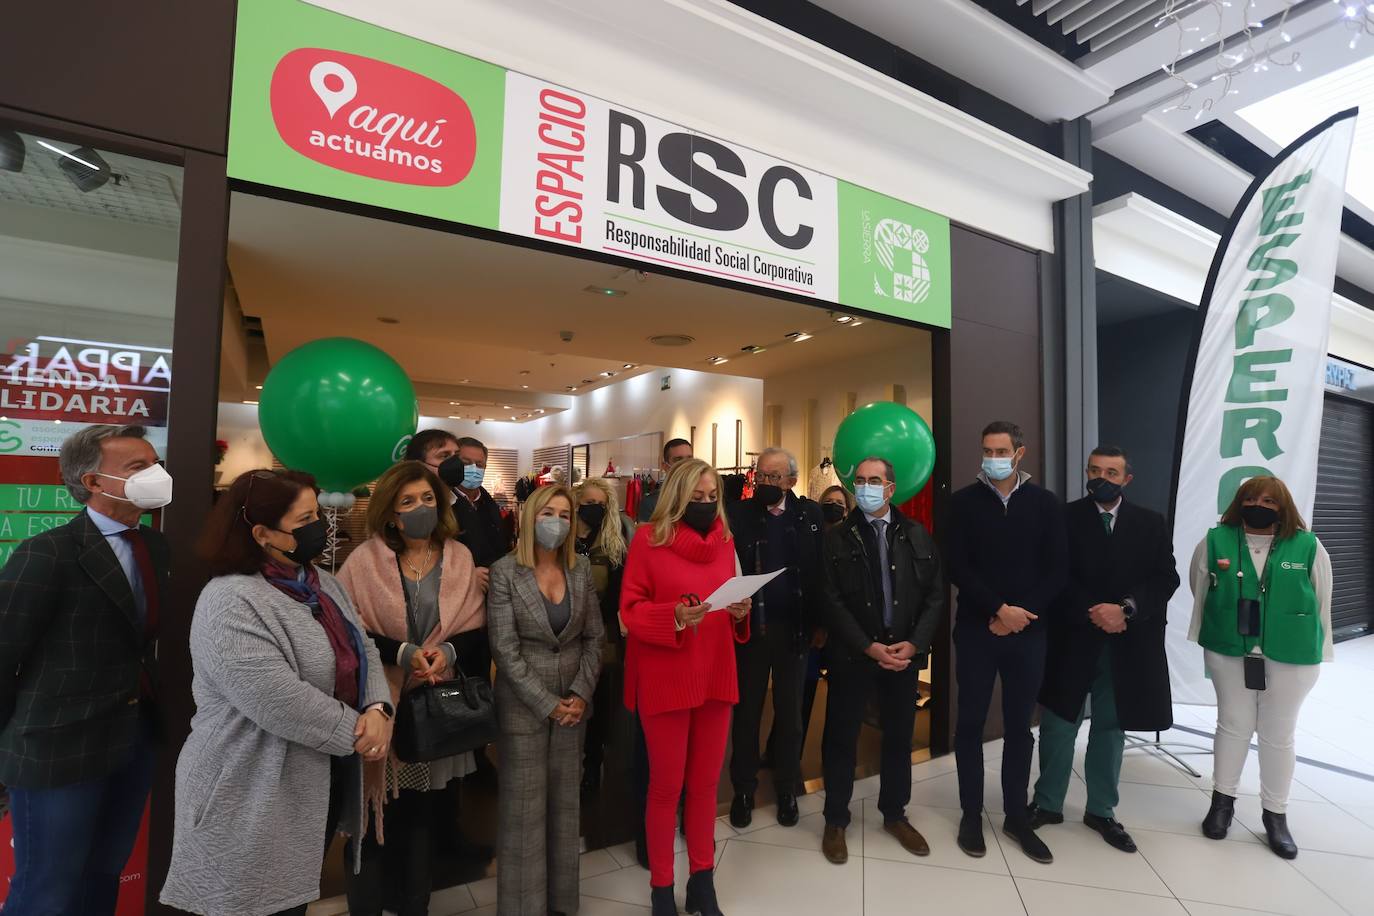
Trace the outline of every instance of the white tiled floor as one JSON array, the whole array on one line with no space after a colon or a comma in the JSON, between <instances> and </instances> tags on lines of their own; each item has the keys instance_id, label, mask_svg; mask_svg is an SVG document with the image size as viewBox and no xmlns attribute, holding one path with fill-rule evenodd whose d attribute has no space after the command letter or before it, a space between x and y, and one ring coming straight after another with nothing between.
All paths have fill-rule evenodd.
<instances>
[{"instance_id":1,"label":"white tiled floor","mask_svg":"<svg viewBox=\"0 0 1374 916\"><path fill-rule=\"evenodd\" d=\"M771 809L759 809L749 830L737 833L724 818L717 825L717 886L722 906L732 916L859 916L905 916L916 911L950 916L1263 916L1267 914L1374 916L1374 703L1374 637L1337 646L1338 663L1327 666L1302 715L1297 752L1313 763L1300 763L1289 812L1290 825L1302 851L1294 863L1277 858L1263 845L1255 754L1247 765L1233 833L1226 843L1203 839L1197 827L1208 805L1210 775L1197 781L1158 758L1134 751L1126 755L1118 814L1141 847L1137 856L1116 852L1079 823L1086 790L1081 778L1081 751L1066 806L1067 823L1040 832L1057 857L1053 866L1038 866L1001 835L1000 741L985 747L988 856L976 860L961 854L954 842L959 816L953 756L915 766L911 819L933 846L930 858L911 858L881 827L875 778L856 785L848 841L851 858L845 867L830 866L820 854L823 793L801 799L802 821L796 828L780 828ZM633 845L588 853L582 860L582 916L647 915L648 875L635 864ZM490 879L435 894L430 913L495 916L495 880ZM1210 732L1216 722L1214 709L1179 707L1177 724ZM311 907L311 916L335 916L344 910L341 901L322 901ZM1209 740L1175 728L1167 738L1205 746ZM677 861L679 906L684 892L686 857L680 846ZM1210 774L1210 756L1187 757L1200 772ZM1361 779L1312 764L1329 764L1371 776Z\"/></svg>"}]
</instances>

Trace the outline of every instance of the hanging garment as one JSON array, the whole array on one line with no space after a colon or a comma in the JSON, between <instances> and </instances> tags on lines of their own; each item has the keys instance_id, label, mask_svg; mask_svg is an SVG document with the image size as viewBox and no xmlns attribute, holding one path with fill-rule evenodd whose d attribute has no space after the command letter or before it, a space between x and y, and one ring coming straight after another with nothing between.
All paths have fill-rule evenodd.
<instances>
[{"instance_id":1,"label":"hanging garment","mask_svg":"<svg viewBox=\"0 0 1374 916\"><path fill-rule=\"evenodd\" d=\"M817 467L812 470L809 476L807 486L807 497L814 501L819 501L828 487L842 485L833 464L829 458L825 458Z\"/></svg>"}]
</instances>

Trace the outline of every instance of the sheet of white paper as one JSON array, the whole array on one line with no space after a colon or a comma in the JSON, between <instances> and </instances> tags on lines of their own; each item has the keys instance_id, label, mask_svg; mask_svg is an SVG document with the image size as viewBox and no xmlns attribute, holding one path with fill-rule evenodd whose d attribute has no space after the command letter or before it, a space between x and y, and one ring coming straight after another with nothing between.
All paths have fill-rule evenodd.
<instances>
[{"instance_id":1,"label":"sheet of white paper","mask_svg":"<svg viewBox=\"0 0 1374 916\"><path fill-rule=\"evenodd\" d=\"M723 584L705 599L713 611L720 610L751 597L766 584L786 570L780 569L772 573L766 574L734 577Z\"/></svg>"}]
</instances>

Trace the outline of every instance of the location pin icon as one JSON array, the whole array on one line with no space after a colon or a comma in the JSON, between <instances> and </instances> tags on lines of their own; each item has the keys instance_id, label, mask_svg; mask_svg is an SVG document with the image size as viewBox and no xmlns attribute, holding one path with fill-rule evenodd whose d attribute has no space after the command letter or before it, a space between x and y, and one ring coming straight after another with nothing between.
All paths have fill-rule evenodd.
<instances>
[{"instance_id":1,"label":"location pin icon","mask_svg":"<svg viewBox=\"0 0 1374 916\"><path fill-rule=\"evenodd\" d=\"M332 118L340 108L353 99L357 93L357 81L349 69L340 63L326 60L315 64L310 71L310 85L326 108ZM333 76L343 84L338 90L332 89L326 84L326 78Z\"/></svg>"}]
</instances>

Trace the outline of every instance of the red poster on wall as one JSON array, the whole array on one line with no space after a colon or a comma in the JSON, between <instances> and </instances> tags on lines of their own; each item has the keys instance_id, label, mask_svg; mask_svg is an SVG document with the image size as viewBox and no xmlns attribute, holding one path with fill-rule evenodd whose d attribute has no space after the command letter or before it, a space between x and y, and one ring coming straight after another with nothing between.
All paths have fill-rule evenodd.
<instances>
[{"instance_id":1,"label":"red poster on wall","mask_svg":"<svg viewBox=\"0 0 1374 916\"><path fill-rule=\"evenodd\" d=\"M121 885L114 916L143 916L145 908L147 869L148 811L146 805L141 827L129 860L121 876ZM4 910L4 902L8 897L15 867L13 843L13 818L7 814L0 822L0 879L0 911Z\"/></svg>"}]
</instances>

